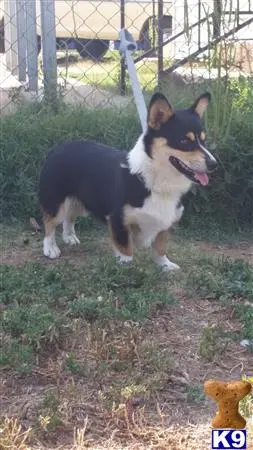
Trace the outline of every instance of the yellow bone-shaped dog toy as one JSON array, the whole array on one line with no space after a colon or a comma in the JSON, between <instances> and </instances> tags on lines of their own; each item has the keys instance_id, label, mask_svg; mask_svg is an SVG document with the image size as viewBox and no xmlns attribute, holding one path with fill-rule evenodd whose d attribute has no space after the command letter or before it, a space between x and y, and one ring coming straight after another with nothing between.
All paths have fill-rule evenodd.
<instances>
[{"instance_id":1,"label":"yellow bone-shaped dog toy","mask_svg":"<svg viewBox=\"0 0 253 450\"><path fill-rule=\"evenodd\" d=\"M213 399L217 402L218 406L218 411L215 416L212 420L212 424L213 428L220 428L241 429L245 428L246 424L246 420L241 416L238 410L239 408L239 401L249 394L251 390L251 384L247 381L230 381L228 382L216 380L209 380L204 383L204 391Z\"/></svg>"}]
</instances>

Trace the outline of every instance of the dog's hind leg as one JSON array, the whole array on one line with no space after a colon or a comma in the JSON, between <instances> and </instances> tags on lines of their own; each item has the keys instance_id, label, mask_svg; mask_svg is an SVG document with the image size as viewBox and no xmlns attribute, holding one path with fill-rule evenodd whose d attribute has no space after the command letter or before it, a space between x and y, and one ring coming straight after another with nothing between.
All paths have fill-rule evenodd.
<instances>
[{"instance_id":1,"label":"dog's hind leg","mask_svg":"<svg viewBox=\"0 0 253 450\"><path fill-rule=\"evenodd\" d=\"M167 241L168 239L169 231L160 231L162 232L158 233L153 243L152 244L152 254L154 262L160 267L164 270L170 271L171 270L177 270L181 268L176 264L169 260L167 256L166 255Z\"/></svg>"},{"instance_id":2,"label":"dog's hind leg","mask_svg":"<svg viewBox=\"0 0 253 450\"><path fill-rule=\"evenodd\" d=\"M73 245L80 244L80 242L75 232L75 221L78 216L84 214L84 208L78 200L74 198L67 197L65 200L64 207L63 233L62 234L63 240L66 244Z\"/></svg>"},{"instance_id":3,"label":"dog's hind leg","mask_svg":"<svg viewBox=\"0 0 253 450\"><path fill-rule=\"evenodd\" d=\"M121 263L128 263L132 261L133 257L133 249L132 238L131 234L127 228L122 221L121 215L112 215L112 216L108 218L108 222L109 232L112 242L115 256L119 261Z\"/></svg>"},{"instance_id":4,"label":"dog's hind leg","mask_svg":"<svg viewBox=\"0 0 253 450\"><path fill-rule=\"evenodd\" d=\"M45 213L43 213L43 219L45 231L45 235L43 243L43 254L51 259L54 259L60 256L61 253L59 248L57 245L55 237L55 231L57 226L62 222L64 213L64 205L61 205L56 216L52 216Z\"/></svg>"}]
</instances>

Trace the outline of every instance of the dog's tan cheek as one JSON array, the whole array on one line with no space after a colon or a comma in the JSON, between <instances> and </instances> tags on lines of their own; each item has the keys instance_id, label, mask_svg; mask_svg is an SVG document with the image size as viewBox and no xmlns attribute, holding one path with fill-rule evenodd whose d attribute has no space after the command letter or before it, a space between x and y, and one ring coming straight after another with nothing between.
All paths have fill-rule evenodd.
<instances>
[{"instance_id":1,"label":"dog's tan cheek","mask_svg":"<svg viewBox=\"0 0 253 450\"><path fill-rule=\"evenodd\" d=\"M186 152L178 150L175 150L171 149L171 155L176 157L187 163L188 162L198 161L200 162L205 161L204 155L200 152L198 150L194 151Z\"/></svg>"},{"instance_id":2,"label":"dog's tan cheek","mask_svg":"<svg viewBox=\"0 0 253 450\"><path fill-rule=\"evenodd\" d=\"M170 149L168 146L167 141L165 138L155 138L153 142L151 149L151 153L152 159L156 161L161 163L165 163L168 162L168 159L171 154Z\"/></svg>"}]
</instances>

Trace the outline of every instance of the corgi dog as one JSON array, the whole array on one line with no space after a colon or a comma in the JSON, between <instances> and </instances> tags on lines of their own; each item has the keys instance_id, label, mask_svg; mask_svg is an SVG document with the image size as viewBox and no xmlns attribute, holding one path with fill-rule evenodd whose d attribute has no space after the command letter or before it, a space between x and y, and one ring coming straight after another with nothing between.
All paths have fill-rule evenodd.
<instances>
[{"instance_id":1,"label":"corgi dog","mask_svg":"<svg viewBox=\"0 0 253 450\"><path fill-rule=\"evenodd\" d=\"M164 95L156 92L152 97L148 109L146 130L140 136L135 145L129 152L116 149L91 140L76 140L59 143L50 151L41 172L39 184L39 200L43 217L45 232L43 244L43 254L52 259L60 257L60 250L56 242L55 229L61 223L63 227L62 239L66 244L75 245L80 242L75 232L75 221L78 216L90 214L108 224L114 254L120 262L132 262L135 247L150 247L153 258L157 265L167 270L174 270L180 268L167 257L166 252L168 234L173 225L179 221L183 213L184 208L181 202L182 196L186 194L194 183L206 186L209 181L208 173L212 172L217 166L217 161L205 146L206 134L202 118L211 98L210 93L205 93L198 98L193 105L186 109L174 110Z\"/></svg>"}]
</instances>

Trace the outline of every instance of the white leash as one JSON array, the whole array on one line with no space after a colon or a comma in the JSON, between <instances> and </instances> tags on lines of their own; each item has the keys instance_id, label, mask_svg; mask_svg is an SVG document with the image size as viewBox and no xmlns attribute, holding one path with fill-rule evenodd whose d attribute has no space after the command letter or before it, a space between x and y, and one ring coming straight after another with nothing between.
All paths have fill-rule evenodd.
<instances>
[{"instance_id":1,"label":"white leash","mask_svg":"<svg viewBox=\"0 0 253 450\"><path fill-rule=\"evenodd\" d=\"M119 50L126 63L132 86L133 93L143 131L144 132L147 126L147 110L144 98L139 81L137 76L136 69L134 62L132 58L132 52L136 50L137 46L131 34L124 28L119 32L120 38L120 43Z\"/></svg>"}]
</instances>

